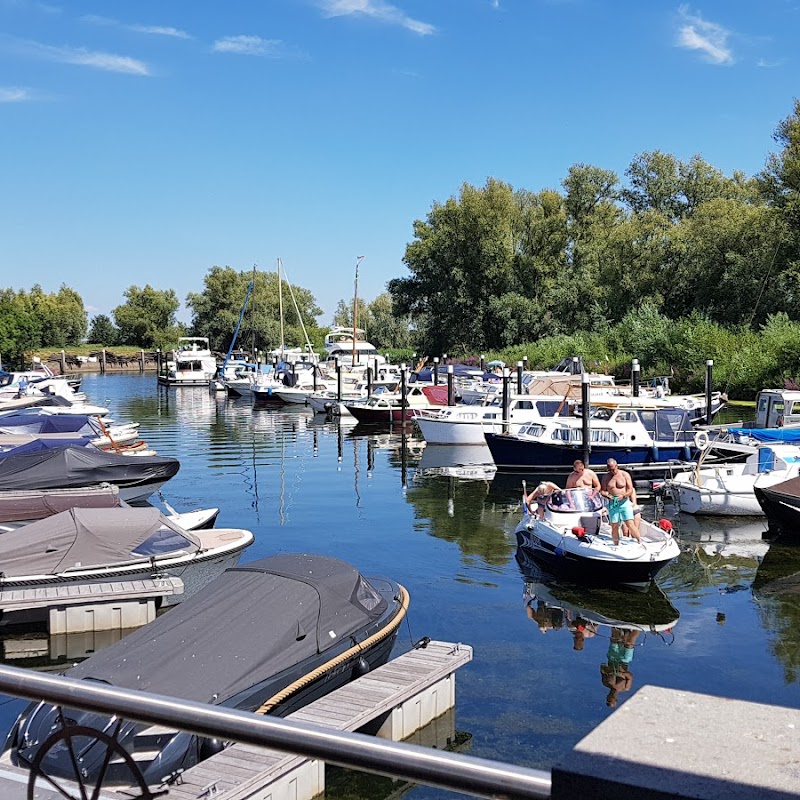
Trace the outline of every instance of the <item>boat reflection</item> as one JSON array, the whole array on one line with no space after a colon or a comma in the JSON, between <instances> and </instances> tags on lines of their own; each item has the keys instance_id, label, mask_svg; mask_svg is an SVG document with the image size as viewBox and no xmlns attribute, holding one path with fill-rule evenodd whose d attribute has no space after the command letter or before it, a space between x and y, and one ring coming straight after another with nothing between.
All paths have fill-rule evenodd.
<instances>
[{"instance_id":1,"label":"boat reflection","mask_svg":"<svg viewBox=\"0 0 800 800\"><path fill-rule=\"evenodd\" d=\"M418 473L424 476L441 475L463 479L492 480L497 470L488 447L484 445L440 445L428 446L423 450L418 467Z\"/></svg>"},{"instance_id":2,"label":"boat reflection","mask_svg":"<svg viewBox=\"0 0 800 800\"><path fill-rule=\"evenodd\" d=\"M709 557L719 557L727 559L739 559L759 563L765 556L770 546L769 528L766 519L745 519L734 517L708 517L701 520L692 515L680 514L675 521L683 544L693 546Z\"/></svg>"},{"instance_id":3,"label":"boat reflection","mask_svg":"<svg viewBox=\"0 0 800 800\"><path fill-rule=\"evenodd\" d=\"M121 629L53 634L42 629L30 628L22 632L4 632L0 639L2 650L2 663L14 666L36 669L42 671L60 671L116 643L134 629Z\"/></svg>"},{"instance_id":4,"label":"boat reflection","mask_svg":"<svg viewBox=\"0 0 800 800\"><path fill-rule=\"evenodd\" d=\"M583 651L589 640L594 640L606 650L604 662L600 664L601 684L608 690L605 698L606 706L615 707L620 699L620 694L632 690L634 676L631 669L636 647L644 644L647 638L656 638L667 646L674 642L674 629L681 615L656 583L652 582L646 591L618 589L593 589L561 582L538 566L521 547L517 549L517 560L525 580L524 607L527 616L543 634L553 631L571 635L573 650Z\"/></svg>"}]
</instances>

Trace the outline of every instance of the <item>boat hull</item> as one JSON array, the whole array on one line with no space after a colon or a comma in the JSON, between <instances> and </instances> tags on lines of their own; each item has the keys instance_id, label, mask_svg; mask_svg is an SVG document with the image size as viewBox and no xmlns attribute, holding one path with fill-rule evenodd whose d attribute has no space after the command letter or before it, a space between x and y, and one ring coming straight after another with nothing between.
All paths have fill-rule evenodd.
<instances>
[{"instance_id":1,"label":"boat hull","mask_svg":"<svg viewBox=\"0 0 800 800\"><path fill-rule=\"evenodd\" d=\"M755 493L756 497L765 515L772 521L780 525L783 532L800 531L800 496L782 491L773 487L755 487Z\"/></svg>"},{"instance_id":2,"label":"boat hull","mask_svg":"<svg viewBox=\"0 0 800 800\"><path fill-rule=\"evenodd\" d=\"M417 413L417 409L409 408L404 409L398 408L372 408L365 406L361 406L354 404L346 404L346 407L351 416L355 418L360 424L377 425L381 425L408 422L414 419Z\"/></svg>"},{"instance_id":3,"label":"boat hull","mask_svg":"<svg viewBox=\"0 0 800 800\"><path fill-rule=\"evenodd\" d=\"M763 516L763 512L753 491L733 491L720 488L693 485L686 483L671 482L670 488L681 511L689 514L705 516Z\"/></svg>"}]
</instances>

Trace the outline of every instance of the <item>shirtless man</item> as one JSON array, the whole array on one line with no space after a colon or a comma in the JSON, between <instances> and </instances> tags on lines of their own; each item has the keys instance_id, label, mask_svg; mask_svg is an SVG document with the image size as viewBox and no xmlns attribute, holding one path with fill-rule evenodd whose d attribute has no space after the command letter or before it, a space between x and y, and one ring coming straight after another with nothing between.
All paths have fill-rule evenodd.
<instances>
[{"instance_id":1,"label":"shirtless man","mask_svg":"<svg viewBox=\"0 0 800 800\"><path fill-rule=\"evenodd\" d=\"M579 488L589 488L600 491L601 485L597 475L594 471L585 467L583 460L575 460L573 466L573 470L568 477L566 483L566 489Z\"/></svg>"},{"instance_id":2,"label":"shirtless man","mask_svg":"<svg viewBox=\"0 0 800 800\"><path fill-rule=\"evenodd\" d=\"M632 523L634 516L631 500L634 490L630 473L619 469L616 459L608 458L607 463L608 471L604 476L601 482L601 496L608 499L608 511L611 528L612 538L615 545L619 545L619 535L620 523L625 531L639 542L640 538L638 531Z\"/></svg>"}]
</instances>

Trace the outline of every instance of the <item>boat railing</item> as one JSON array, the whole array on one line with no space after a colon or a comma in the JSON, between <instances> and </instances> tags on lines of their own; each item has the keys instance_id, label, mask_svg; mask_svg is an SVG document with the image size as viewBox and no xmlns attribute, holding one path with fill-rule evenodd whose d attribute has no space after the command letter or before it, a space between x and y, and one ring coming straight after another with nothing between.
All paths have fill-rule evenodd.
<instances>
[{"instance_id":1,"label":"boat railing","mask_svg":"<svg viewBox=\"0 0 800 800\"><path fill-rule=\"evenodd\" d=\"M98 682L72 679L0 664L0 691L8 695L118 717L137 722L170 727L200 736L271 748L345 767L411 781L480 797L550 798L552 776L547 772L400 742L389 741L358 733L349 733L233 709L115 687Z\"/></svg>"}]
</instances>

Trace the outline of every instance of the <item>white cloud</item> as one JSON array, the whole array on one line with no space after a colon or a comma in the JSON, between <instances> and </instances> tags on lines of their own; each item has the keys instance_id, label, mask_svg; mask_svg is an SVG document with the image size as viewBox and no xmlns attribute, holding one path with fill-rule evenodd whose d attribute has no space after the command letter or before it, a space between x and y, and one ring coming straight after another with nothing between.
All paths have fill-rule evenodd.
<instances>
[{"instance_id":1,"label":"white cloud","mask_svg":"<svg viewBox=\"0 0 800 800\"><path fill-rule=\"evenodd\" d=\"M281 40L267 39L254 35L239 35L220 38L213 43L212 48L213 52L276 58L297 57L302 55Z\"/></svg>"},{"instance_id":2,"label":"white cloud","mask_svg":"<svg viewBox=\"0 0 800 800\"><path fill-rule=\"evenodd\" d=\"M24 102L33 99L29 90L21 87L0 87L0 103Z\"/></svg>"},{"instance_id":3,"label":"white cloud","mask_svg":"<svg viewBox=\"0 0 800 800\"><path fill-rule=\"evenodd\" d=\"M678 33L678 46L688 49L699 50L707 61L720 65L732 64L734 60L733 54L728 42L730 31L717 23L709 22L696 15L692 14L688 6L684 5L679 7L679 13L682 21Z\"/></svg>"},{"instance_id":4,"label":"white cloud","mask_svg":"<svg viewBox=\"0 0 800 800\"><path fill-rule=\"evenodd\" d=\"M102 70L142 76L146 76L151 74L147 64L131 57L97 51L91 51L84 48L58 47L27 40L7 39L5 45L0 42L4 49L25 55L46 60L75 65L87 66Z\"/></svg>"},{"instance_id":5,"label":"white cloud","mask_svg":"<svg viewBox=\"0 0 800 800\"><path fill-rule=\"evenodd\" d=\"M114 27L141 33L164 36L182 39L192 39L191 35L184 31L170 26L160 26L136 24L129 24L123 23L118 20L98 15L85 15L81 17L82 21L96 25Z\"/></svg>"},{"instance_id":6,"label":"white cloud","mask_svg":"<svg viewBox=\"0 0 800 800\"><path fill-rule=\"evenodd\" d=\"M388 24L398 25L420 35L429 35L436 32L436 27L430 24L411 18L398 8L381 0L321 0L321 6L326 15L331 17L355 14L360 14Z\"/></svg>"}]
</instances>

